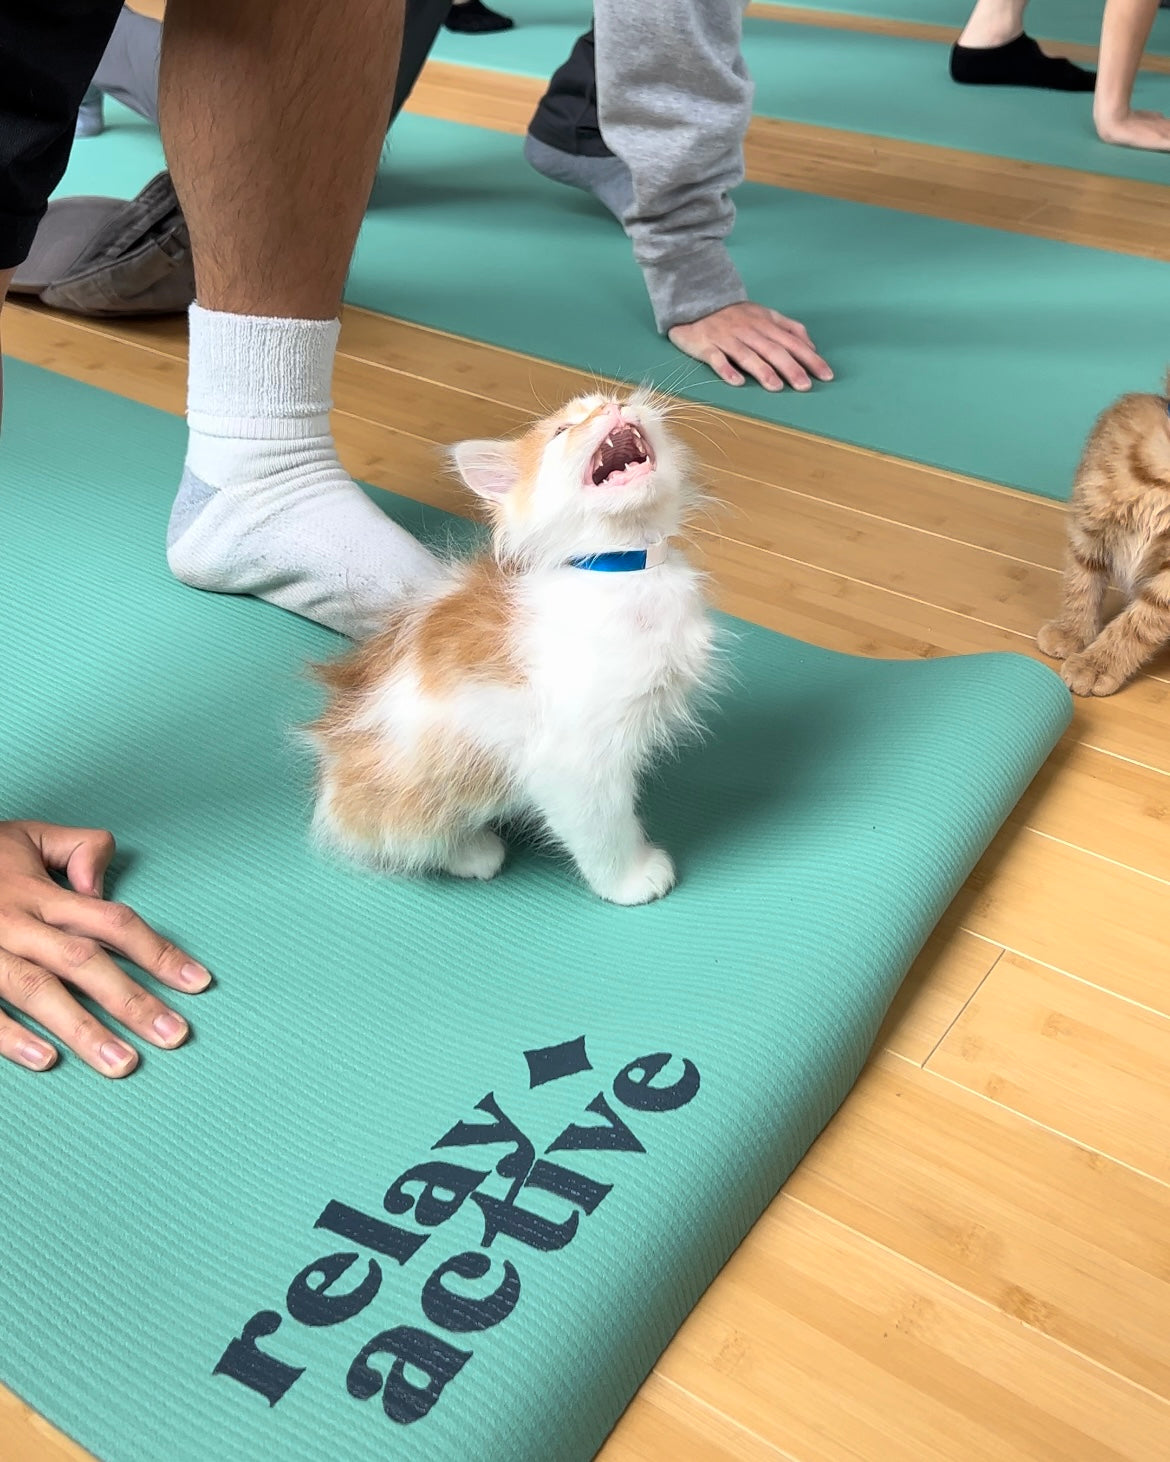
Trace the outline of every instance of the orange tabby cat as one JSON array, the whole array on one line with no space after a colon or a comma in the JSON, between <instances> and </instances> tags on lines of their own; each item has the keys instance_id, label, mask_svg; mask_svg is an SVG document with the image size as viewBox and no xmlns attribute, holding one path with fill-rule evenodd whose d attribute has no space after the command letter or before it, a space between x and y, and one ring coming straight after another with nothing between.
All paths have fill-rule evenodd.
<instances>
[{"instance_id":1,"label":"orange tabby cat","mask_svg":"<svg viewBox=\"0 0 1170 1462\"><path fill-rule=\"evenodd\" d=\"M1130 393L1101 414L1089 438L1075 480L1070 516L1068 553L1060 614L1040 631L1037 641L1042 653L1064 661L1061 674L1075 694L1105 696L1115 692L1170 639L1170 402L1164 397ZM1102 628L1104 595L1111 580L1126 596L1124 609Z\"/></svg>"}]
</instances>

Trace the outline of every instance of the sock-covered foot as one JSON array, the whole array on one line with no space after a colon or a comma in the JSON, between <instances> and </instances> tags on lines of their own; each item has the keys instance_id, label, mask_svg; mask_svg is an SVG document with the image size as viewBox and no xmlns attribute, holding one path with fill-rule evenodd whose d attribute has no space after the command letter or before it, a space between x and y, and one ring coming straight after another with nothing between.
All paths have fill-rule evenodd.
<instances>
[{"instance_id":1,"label":"sock-covered foot","mask_svg":"<svg viewBox=\"0 0 1170 1462\"><path fill-rule=\"evenodd\" d=\"M446 28L453 32L479 34L500 32L512 29L515 23L513 19L492 10L479 0L467 0L461 4L452 4L444 23Z\"/></svg>"},{"instance_id":2,"label":"sock-covered foot","mask_svg":"<svg viewBox=\"0 0 1170 1462\"><path fill-rule=\"evenodd\" d=\"M75 138L86 138L101 134L105 130L103 93L92 85L87 91L80 106L75 131Z\"/></svg>"},{"instance_id":3,"label":"sock-covered foot","mask_svg":"<svg viewBox=\"0 0 1170 1462\"><path fill-rule=\"evenodd\" d=\"M1032 37L1022 34L1006 44L992 47L968 47L956 44L951 48L950 73L953 80L961 84L1018 86L1072 92L1092 92L1095 87L1096 74L1064 58L1047 56Z\"/></svg>"},{"instance_id":4,"label":"sock-covered foot","mask_svg":"<svg viewBox=\"0 0 1170 1462\"><path fill-rule=\"evenodd\" d=\"M592 193L620 222L631 209L634 199L632 177L626 164L616 156L599 157L567 153L546 144L528 133L524 145L524 157L535 170L552 180Z\"/></svg>"},{"instance_id":5,"label":"sock-covered foot","mask_svg":"<svg viewBox=\"0 0 1170 1462\"><path fill-rule=\"evenodd\" d=\"M329 426L330 389L339 322L271 319L207 311L195 305L191 307L188 418L190 434L185 468L167 534L168 563L181 582L208 591L255 595L358 639L374 631L403 596L439 572L433 556L370 501L339 464Z\"/></svg>"}]
</instances>

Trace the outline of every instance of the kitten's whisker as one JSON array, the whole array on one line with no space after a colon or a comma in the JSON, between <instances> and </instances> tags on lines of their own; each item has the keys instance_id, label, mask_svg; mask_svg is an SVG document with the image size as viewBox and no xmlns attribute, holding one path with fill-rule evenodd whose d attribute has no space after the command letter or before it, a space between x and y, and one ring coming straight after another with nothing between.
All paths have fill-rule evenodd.
<instances>
[{"instance_id":1,"label":"kitten's whisker","mask_svg":"<svg viewBox=\"0 0 1170 1462\"><path fill-rule=\"evenodd\" d=\"M532 365L529 366L529 386L530 392L539 407L542 416L547 416L552 414L552 410L547 404L537 389L533 375Z\"/></svg>"}]
</instances>

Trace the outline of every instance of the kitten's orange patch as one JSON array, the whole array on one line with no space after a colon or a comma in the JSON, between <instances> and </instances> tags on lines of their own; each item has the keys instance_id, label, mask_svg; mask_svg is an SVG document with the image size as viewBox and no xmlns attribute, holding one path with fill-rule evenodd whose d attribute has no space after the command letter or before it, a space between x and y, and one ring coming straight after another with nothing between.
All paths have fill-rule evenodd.
<instances>
[{"instance_id":1,"label":"kitten's orange patch","mask_svg":"<svg viewBox=\"0 0 1170 1462\"><path fill-rule=\"evenodd\" d=\"M509 495L509 511L518 516L525 516L531 508L532 497L539 474L545 449L552 437L547 423L542 422L535 425L515 441L514 452L518 474L516 483Z\"/></svg>"},{"instance_id":2,"label":"kitten's orange patch","mask_svg":"<svg viewBox=\"0 0 1170 1462\"><path fill-rule=\"evenodd\" d=\"M411 754L401 754L371 733L353 732L319 738L333 759L330 778L332 816L341 830L358 843L376 848L388 828L396 838L428 840L449 837L478 826L507 800L510 783L504 768L462 738L437 734L422 738Z\"/></svg>"},{"instance_id":3,"label":"kitten's orange patch","mask_svg":"<svg viewBox=\"0 0 1170 1462\"><path fill-rule=\"evenodd\" d=\"M455 831L507 798L508 778L504 768L459 736L423 736L413 748L395 748L383 734L361 729L357 724L373 692L398 670L414 669L424 694L440 697L471 681L518 685L523 677L513 654L514 607L509 576L490 558L469 563L460 586L415 617L404 616L341 659L318 667L316 672L335 694L324 714L308 728L327 758L333 817L348 834L363 843L377 843L381 828L391 825L399 835L426 837Z\"/></svg>"},{"instance_id":4,"label":"kitten's orange patch","mask_svg":"<svg viewBox=\"0 0 1170 1462\"><path fill-rule=\"evenodd\" d=\"M419 623L410 648L424 692L441 696L469 680L518 685L523 679L514 656L514 621L516 612L511 576L492 559L482 557L469 565L462 586L430 608Z\"/></svg>"}]
</instances>

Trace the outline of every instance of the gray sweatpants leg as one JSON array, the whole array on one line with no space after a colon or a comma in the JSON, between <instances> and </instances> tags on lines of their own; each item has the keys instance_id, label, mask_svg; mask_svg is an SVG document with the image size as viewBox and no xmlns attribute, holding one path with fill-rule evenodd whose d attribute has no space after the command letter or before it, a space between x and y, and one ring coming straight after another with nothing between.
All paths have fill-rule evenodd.
<instances>
[{"instance_id":1,"label":"gray sweatpants leg","mask_svg":"<svg viewBox=\"0 0 1170 1462\"><path fill-rule=\"evenodd\" d=\"M157 126L158 120L158 81L162 23L124 7L93 80L93 86L102 93L112 97Z\"/></svg>"}]
</instances>

